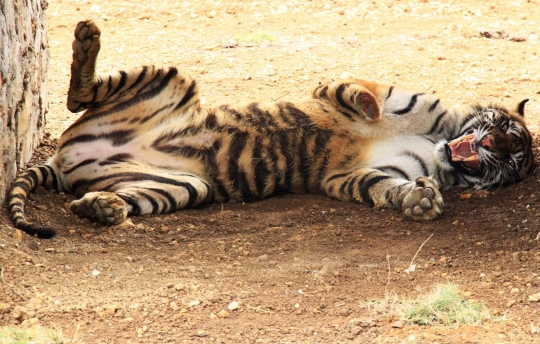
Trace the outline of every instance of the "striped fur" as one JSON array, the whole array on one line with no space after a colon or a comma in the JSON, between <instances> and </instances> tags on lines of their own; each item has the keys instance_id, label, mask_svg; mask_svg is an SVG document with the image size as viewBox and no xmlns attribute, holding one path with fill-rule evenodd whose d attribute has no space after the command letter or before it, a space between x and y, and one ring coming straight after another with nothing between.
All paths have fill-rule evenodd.
<instances>
[{"instance_id":1,"label":"striped fur","mask_svg":"<svg viewBox=\"0 0 540 344\"><path fill-rule=\"evenodd\" d=\"M195 80L173 68L140 67L132 70L97 76L95 66L100 46L100 31L91 20L77 24L73 46L72 74L67 105L71 111L84 113L61 136L56 153L46 165L31 168L21 173L10 190L8 205L14 225L32 235L44 238L54 236L54 230L30 223L25 219L24 206L29 193L37 186L77 195L78 199L70 204L70 209L77 215L107 224L119 224L131 215L158 214L196 206L206 202L222 202L232 199L249 202L266 198L279 192L322 193L339 200L354 201L377 207L388 206L400 208L406 218L431 221L442 214L443 199L438 189L458 185L469 188L488 188L494 185L514 183L530 175L534 167L530 135L523 122L523 102L514 112L499 106L467 106L447 110L434 96L355 79L340 80L319 85L308 99L296 102L258 103L201 107L198 85ZM475 132L478 142L467 144L478 148L479 166L452 161L447 141L469 133Z\"/></svg>"}]
</instances>

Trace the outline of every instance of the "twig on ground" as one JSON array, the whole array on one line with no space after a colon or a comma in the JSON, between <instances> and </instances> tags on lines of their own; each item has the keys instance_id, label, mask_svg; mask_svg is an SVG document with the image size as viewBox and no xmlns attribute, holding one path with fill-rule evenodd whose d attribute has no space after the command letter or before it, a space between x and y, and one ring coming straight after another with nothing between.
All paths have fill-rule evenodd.
<instances>
[{"instance_id":1,"label":"twig on ground","mask_svg":"<svg viewBox=\"0 0 540 344\"><path fill-rule=\"evenodd\" d=\"M385 288L385 297L388 297L388 289L390 282L391 275L390 260L390 256L387 251L386 257L388 269L387 282Z\"/></svg>"},{"instance_id":2,"label":"twig on ground","mask_svg":"<svg viewBox=\"0 0 540 344\"><path fill-rule=\"evenodd\" d=\"M287 92L280 96L274 99L273 101L276 101L284 97L290 93L290 91L287 91Z\"/></svg>"},{"instance_id":3,"label":"twig on ground","mask_svg":"<svg viewBox=\"0 0 540 344\"><path fill-rule=\"evenodd\" d=\"M434 234L432 233L420 246L419 248L413 257L409 266L405 271L408 272L412 272L410 271L414 270L412 267L417 256L420 251L423 247L431 238Z\"/></svg>"},{"instance_id":4,"label":"twig on ground","mask_svg":"<svg viewBox=\"0 0 540 344\"><path fill-rule=\"evenodd\" d=\"M78 332L80 328L82 323L79 322L76 327L75 331L72 338L72 341L75 342L77 341L77 338Z\"/></svg>"},{"instance_id":5,"label":"twig on ground","mask_svg":"<svg viewBox=\"0 0 540 344\"><path fill-rule=\"evenodd\" d=\"M0 279L2 283L3 284L9 288L14 293L18 296L24 301L27 301L25 297L14 290L14 288L5 282L3 272L3 268L0 268Z\"/></svg>"},{"instance_id":6,"label":"twig on ground","mask_svg":"<svg viewBox=\"0 0 540 344\"><path fill-rule=\"evenodd\" d=\"M261 307L254 307L247 305L246 304L246 308L257 311L264 312L262 313L274 314L274 312L260 308Z\"/></svg>"},{"instance_id":7,"label":"twig on ground","mask_svg":"<svg viewBox=\"0 0 540 344\"><path fill-rule=\"evenodd\" d=\"M161 334L161 333L168 334L173 334L175 333L171 331L159 330L153 330L150 329L146 331L149 332Z\"/></svg>"}]
</instances>

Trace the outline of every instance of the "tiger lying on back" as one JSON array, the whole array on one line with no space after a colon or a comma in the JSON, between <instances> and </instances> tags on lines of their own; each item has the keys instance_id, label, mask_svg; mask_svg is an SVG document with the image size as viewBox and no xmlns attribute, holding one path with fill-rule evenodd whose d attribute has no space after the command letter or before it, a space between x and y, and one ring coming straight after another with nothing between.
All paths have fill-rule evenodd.
<instances>
[{"instance_id":1,"label":"tiger lying on back","mask_svg":"<svg viewBox=\"0 0 540 344\"><path fill-rule=\"evenodd\" d=\"M524 124L524 100L514 110L498 106L467 106L448 110L433 96L354 79L341 80L319 85L309 99L300 102L254 103L238 106L201 107L198 86L193 79L174 68L143 67L125 72L96 76L95 69L100 43L100 31L92 21L80 22L76 28L67 106L72 112L87 111L61 135L56 153L47 164L26 170L18 177L9 193L8 205L15 227L42 238L53 237L54 229L37 225L25 220L24 207L28 194L37 186L73 194L80 198L70 203L69 208L77 215L110 225L122 223L129 215L166 213L208 202L222 202L231 199L248 202L262 199L283 191L302 193L322 193L339 200L360 202L375 207L389 206L401 209L405 217L417 220L433 220L442 214L443 200L438 187L447 188L455 185L471 189L479 189L518 182L531 174L534 168L531 137Z\"/></svg>"}]
</instances>

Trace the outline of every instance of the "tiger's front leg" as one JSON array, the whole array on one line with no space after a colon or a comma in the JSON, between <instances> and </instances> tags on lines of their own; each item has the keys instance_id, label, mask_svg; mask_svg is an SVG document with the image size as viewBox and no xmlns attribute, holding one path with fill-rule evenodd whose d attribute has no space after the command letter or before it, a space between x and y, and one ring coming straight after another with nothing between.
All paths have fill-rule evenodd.
<instances>
[{"instance_id":1,"label":"tiger's front leg","mask_svg":"<svg viewBox=\"0 0 540 344\"><path fill-rule=\"evenodd\" d=\"M401 207L405 217L415 220L432 220L437 218L442 215L443 199L439 189L438 183L434 179L427 177L420 177L415 181L416 185L405 197Z\"/></svg>"},{"instance_id":2,"label":"tiger's front leg","mask_svg":"<svg viewBox=\"0 0 540 344\"><path fill-rule=\"evenodd\" d=\"M421 177L414 181L392 177L380 170L366 168L342 173L335 173L323 179L322 188L328 196L345 201L355 201L375 207L385 207L389 206L401 209L404 217L418 221L433 220L442 215L443 199L436 181L428 177Z\"/></svg>"}]
</instances>

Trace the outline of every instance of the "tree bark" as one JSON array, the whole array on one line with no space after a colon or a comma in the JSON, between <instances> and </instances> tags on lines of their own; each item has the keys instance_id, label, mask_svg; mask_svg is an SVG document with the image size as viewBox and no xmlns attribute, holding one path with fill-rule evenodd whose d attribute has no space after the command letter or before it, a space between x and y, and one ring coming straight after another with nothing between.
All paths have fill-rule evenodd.
<instances>
[{"instance_id":1,"label":"tree bark","mask_svg":"<svg viewBox=\"0 0 540 344\"><path fill-rule=\"evenodd\" d=\"M45 11L48 5L47 0L0 0L0 205L4 203L7 191L19 168L24 168L32 156L34 149L42 138L47 110L47 70L49 58L45 19Z\"/></svg>"}]
</instances>

